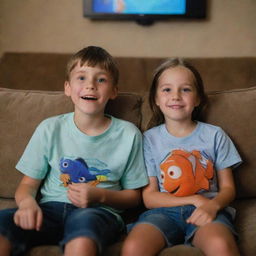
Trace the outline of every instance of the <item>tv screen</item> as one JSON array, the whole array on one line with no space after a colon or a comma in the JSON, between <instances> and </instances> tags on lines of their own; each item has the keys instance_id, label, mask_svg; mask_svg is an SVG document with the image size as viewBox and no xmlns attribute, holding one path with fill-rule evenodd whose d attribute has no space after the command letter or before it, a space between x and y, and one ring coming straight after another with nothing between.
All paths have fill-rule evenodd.
<instances>
[{"instance_id":1,"label":"tv screen","mask_svg":"<svg viewBox=\"0 0 256 256\"><path fill-rule=\"evenodd\" d=\"M206 14L206 0L84 0L84 16L92 19L105 20L109 19L124 20L134 20L143 22L144 21L151 21L177 17L186 18L205 18Z\"/></svg>"}]
</instances>

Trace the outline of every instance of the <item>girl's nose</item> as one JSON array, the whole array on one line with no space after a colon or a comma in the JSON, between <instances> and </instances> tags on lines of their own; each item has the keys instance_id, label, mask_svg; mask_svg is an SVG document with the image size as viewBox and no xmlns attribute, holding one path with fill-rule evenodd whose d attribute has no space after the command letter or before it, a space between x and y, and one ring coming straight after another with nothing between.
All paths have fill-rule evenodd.
<instances>
[{"instance_id":1,"label":"girl's nose","mask_svg":"<svg viewBox=\"0 0 256 256\"><path fill-rule=\"evenodd\" d=\"M178 90L173 90L171 96L173 100L179 100L180 98L180 94Z\"/></svg>"}]
</instances>

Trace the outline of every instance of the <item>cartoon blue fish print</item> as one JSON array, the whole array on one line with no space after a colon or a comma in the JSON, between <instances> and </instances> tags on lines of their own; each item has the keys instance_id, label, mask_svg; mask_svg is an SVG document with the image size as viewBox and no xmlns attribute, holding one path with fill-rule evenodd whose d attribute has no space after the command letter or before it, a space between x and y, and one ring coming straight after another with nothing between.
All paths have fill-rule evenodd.
<instances>
[{"instance_id":1,"label":"cartoon blue fish print","mask_svg":"<svg viewBox=\"0 0 256 256\"><path fill-rule=\"evenodd\" d=\"M74 183L90 183L90 184L95 186L100 182L108 180L106 175L111 171L107 169L102 170L92 167L88 167L88 166L84 159L80 158L78 158L74 160L66 158L61 158L60 163L60 170L61 172L60 179L65 187L69 184L73 182Z\"/></svg>"}]
</instances>

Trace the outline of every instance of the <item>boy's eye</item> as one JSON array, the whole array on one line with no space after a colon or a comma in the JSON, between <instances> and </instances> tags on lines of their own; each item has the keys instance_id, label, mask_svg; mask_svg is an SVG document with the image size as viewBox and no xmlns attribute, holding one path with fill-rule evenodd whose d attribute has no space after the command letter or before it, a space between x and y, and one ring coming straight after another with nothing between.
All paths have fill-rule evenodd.
<instances>
[{"instance_id":1,"label":"boy's eye","mask_svg":"<svg viewBox=\"0 0 256 256\"><path fill-rule=\"evenodd\" d=\"M96 80L100 83L103 83L107 81L105 78L100 78Z\"/></svg>"},{"instance_id":2,"label":"boy's eye","mask_svg":"<svg viewBox=\"0 0 256 256\"><path fill-rule=\"evenodd\" d=\"M78 79L82 81L86 80L85 79L85 77L83 76L79 76Z\"/></svg>"}]
</instances>

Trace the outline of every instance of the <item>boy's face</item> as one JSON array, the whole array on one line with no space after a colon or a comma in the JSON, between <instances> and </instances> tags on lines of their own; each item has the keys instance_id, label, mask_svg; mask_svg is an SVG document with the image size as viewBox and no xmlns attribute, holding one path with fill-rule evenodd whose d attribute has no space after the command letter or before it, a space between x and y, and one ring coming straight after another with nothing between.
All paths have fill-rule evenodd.
<instances>
[{"instance_id":1,"label":"boy's face","mask_svg":"<svg viewBox=\"0 0 256 256\"><path fill-rule=\"evenodd\" d=\"M82 67L79 62L71 72L69 81L65 81L65 95L70 96L75 106L75 113L81 113L92 116L104 114L105 106L109 99L114 99L117 95L117 88L113 85L113 81L110 73L103 69L98 66L93 67L87 66L86 62Z\"/></svg>"}]
</instances>

